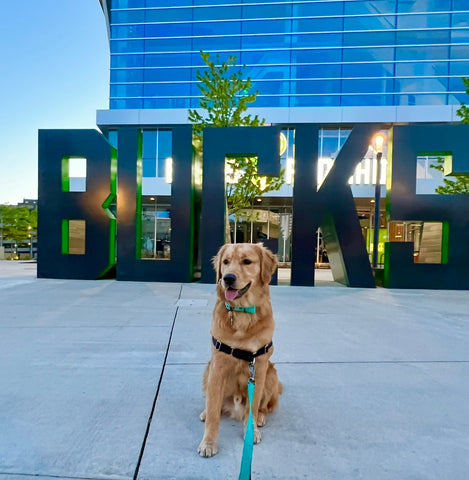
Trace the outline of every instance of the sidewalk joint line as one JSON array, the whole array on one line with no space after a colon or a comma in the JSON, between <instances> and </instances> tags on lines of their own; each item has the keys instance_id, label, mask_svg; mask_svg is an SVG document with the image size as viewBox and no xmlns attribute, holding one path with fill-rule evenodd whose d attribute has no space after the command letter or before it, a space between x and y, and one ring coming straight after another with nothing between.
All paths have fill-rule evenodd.
<instances>
[{"instance_id":1,"label":"sidewalk joint line","mask_svg":"<svg viewBox=\"0 0 469 480\"><path fill-rule=\"evenodd\" d=\"M137 480L139 473L140 468L149 434L151 425L156 407L157 401L159 394L167 362L176 320L178 313L180 307L176 307L174 316L168 341L165 355L158 383L149 417L147 423L147 425L143 440L134 474L133 476L133 480ZM180 299L182 294L183 284L181 284L179 293L178 300Z\"/></svg>"}]
</instances>

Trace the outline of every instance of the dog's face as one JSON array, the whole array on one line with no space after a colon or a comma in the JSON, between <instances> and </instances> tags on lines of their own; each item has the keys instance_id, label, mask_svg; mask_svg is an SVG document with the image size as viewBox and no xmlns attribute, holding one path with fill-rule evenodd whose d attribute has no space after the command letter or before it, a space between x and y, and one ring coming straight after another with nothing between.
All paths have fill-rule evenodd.
<instances>
[{"instance_id":1,"label":"dog's face","mask_svg":"<svg viewBox=\"0 0 469 480\"><path fill-rule=\"evenodd\" d=\"M224 292L225 299L232 302L248 296L260 287L264 287L268 285L277 267L277 258L271 251L259 244L240 243L242 244L225 244L219 251L213 261L215 269L217 273L217 279Z\"/></svg>"}]
</instances>

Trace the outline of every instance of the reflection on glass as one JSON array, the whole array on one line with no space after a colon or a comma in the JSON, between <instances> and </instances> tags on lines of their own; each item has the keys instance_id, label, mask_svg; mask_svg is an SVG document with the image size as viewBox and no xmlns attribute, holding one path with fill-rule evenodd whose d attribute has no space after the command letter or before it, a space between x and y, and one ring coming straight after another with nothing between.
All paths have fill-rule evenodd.
<instances>
[{"instance_id":1,"label":"reflection on glass","mask_svg":"<svg viewBox=\"0 0 469 480\"><path fill-rule=\"evenodd\" d=\"M141 259L169 260L171 257L171 213L170 198L147 197L142 198L142 224L141 247Z\"/></svg>"}]
</instances>

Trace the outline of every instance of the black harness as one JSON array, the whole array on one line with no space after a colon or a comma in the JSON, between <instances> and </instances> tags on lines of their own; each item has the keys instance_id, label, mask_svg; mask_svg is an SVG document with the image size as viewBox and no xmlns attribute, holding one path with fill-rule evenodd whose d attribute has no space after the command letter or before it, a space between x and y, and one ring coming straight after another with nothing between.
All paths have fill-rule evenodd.
<instances>
[{"instance_id":1,"label":"black harness","mask_svg":"<svg viewBox=\"0 0 469 480\"><path fill-rule=\"evenodd\" d=\"M273 345L272 341L257 351L253 353L249 351L244 350L231 347L221 342L212 336L212 342L216 350L220 351L227 354L239 359L252 363L255 358L268 352Z\"/></svg>"}]
</instances>

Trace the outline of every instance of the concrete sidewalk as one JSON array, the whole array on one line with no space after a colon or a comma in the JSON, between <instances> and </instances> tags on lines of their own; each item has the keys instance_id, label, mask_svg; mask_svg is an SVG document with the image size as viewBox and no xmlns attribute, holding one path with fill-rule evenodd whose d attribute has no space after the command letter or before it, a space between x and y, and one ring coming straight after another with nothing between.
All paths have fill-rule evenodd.
<instances>
[{"instance_id":1,"label":"concrete sidewalk","mask_svg":"<svg viewBox=\"0 0 469 480\"><path fill-rule=\"evenodd\" d=\"M34 264L3 261L0 266L0 480L60 479L132 479L137 472L138 479L237 479L242 450L242 425L224 418L220 427L219 453L211 459L200 458L196 451L204 430L198 416L204 405L200 378L210 354L209 330L214 299L214 285L36 279ZM469 473L469 292L445 291L286 287L271 287L276 325L274 361L285 389L278 410L263 429L263 442L254 448L253 479L384 480L467 480Z\"/></svg>"}]
</instances>

